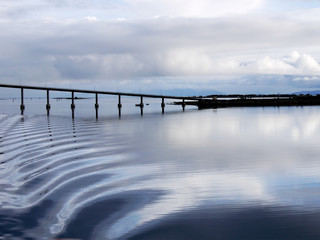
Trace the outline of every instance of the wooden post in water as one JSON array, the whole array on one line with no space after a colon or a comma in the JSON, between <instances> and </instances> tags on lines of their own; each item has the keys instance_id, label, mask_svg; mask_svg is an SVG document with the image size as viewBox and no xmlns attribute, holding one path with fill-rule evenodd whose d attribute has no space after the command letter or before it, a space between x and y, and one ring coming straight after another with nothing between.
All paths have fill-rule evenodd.
<instances>
[{"instance_id":1,"label":"wooden post in water","mask_svg":"<svg viewBox=\"0 0 320 240\"><path fill-rule=\"evenodd\" d=\"M141 99L140 104L141 115L143 115L143 109L144 105L143 100L143 96L140 96L140 101Z\"/></svg>"},{"instance_id":2,"label":"wooden post in water","mask_svg":"<svg viewBox=\"0 0 320 240\"><path fill-rule=\"evenodd\" d=\"M47 115L49 115L50 109L49 95L49 90L47 90L47 104L46 105Z\"/></svg>"},{"instance_id":3,"label":"wooden post in water","mask_svg":"<svg viewBox=\"0 0 320 240\"><path fill-rule=\"evenodd\" d=\"M121 95L118 95L118 105L119 115L119 119L121 116L121 110L122 106L121 101Z\"/></svg>"},{"instance_id":4,"label":"wooden post in water","mask_svg":"<svg viewBox=\"0 0 320 240\"><path fill-rule=\"evenodd\" d=\"M72 101L71 106L72 114L72 118L74 118L74 112L75 108L74 99L74 91L72 91L72 99L71 97Z\"/></svg>"},{"instance_id":5,"label":"wooden post in water","mask_svg":"<svg viewBox=\"0 0 320 240\"><path fill-rule=\"evenodd\" d=\"M164 101L164 97L162 97L162 101L161 106L162 110L162 114L164 114L165 105Z\"/></svg>"},{"instance_id":6,"label":"wooden post in water","mask_svg":"<svg viewBox=\"0 0 320 240\"><path fill-rule=\"evenodd\" d=\"M184 98L183 101L182 106L184 112L185 110L185 105L186 107L185 100Z\"/></svg>"},{"instance_id":7,"label":"wooden post in water","mask_svg":"<svg viewBox=\"0 0 320 240\"><path fill-rule=\"evenodd\" d=\"M96 115L96 119L98 119L98 111L99 107L98 100L98 93L95 93L95 107Z\"/></svg>"},{"instance_id":8,"label":"wooden post in water","mask_svg":"<svg viewBox=\"0 0 320 240\"><path fill-rule=\"evenodd\" d=\"M21 115L23 115L25 109L24 100L24 95L23 88L21 88L21 106L20 104Z\"/></svg>"}]
</instances>

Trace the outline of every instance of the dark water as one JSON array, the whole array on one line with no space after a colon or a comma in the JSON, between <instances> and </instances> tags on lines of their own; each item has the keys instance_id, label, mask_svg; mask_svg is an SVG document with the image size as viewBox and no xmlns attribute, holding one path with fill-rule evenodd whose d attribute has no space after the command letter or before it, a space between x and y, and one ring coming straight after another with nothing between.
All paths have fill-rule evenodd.
<instances>
[{"instance_id":1,"label":"dark water","mask_svg":"<svg viewBox=\"0 0 320 240\"><path fill-rule=\"evenodd\" d=\"M173 111L162 116L160 112L146 114L141 118L138 113L125 117L120 120L115 117L107 117L97 120L84 114L72 120L70 116L53 115L48 118L42 114L28 114L20 116L4 108L0 120L0 239L58 239L62 238L85 239L196 239L320 239L320 107L286 108L248 108L195 111L191 110L186 112Z\"/></svg>"}]
</instances>

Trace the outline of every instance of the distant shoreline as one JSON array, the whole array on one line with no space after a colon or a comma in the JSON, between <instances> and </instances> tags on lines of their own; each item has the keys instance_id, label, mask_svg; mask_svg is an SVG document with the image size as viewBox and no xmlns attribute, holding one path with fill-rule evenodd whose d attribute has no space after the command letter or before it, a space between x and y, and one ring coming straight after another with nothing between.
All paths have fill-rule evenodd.
<instances>
[{"instance_id":1,"label":"distant shoreline","mask_svg":"<svg viewBox=\"0 0 320 240\"><path fill-rule=\"evenodd\" d=\"M212 96L208 96L201 99L197 101L184 101L174 102L175 105L191 105L196 106L200 109L213 108L240 107L260 107L275 106L273 107L282 106L305 106L320 105L320 95L313 96L308 94L304 95L299 95L230 95Z\"/></svg>"}]
</instances>

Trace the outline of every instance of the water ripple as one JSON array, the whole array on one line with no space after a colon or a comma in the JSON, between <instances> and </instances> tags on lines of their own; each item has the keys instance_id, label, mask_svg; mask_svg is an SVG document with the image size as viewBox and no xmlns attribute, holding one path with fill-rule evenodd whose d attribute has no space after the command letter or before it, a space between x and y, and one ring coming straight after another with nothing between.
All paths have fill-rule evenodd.
<instances>
[{"instance_id":1,"label":"water ripple","mask_svg":"<svg viewBox=\"0 0 320 240\"><path fill-rule=\"evenodd\" d=\"M309 144L311 138L306 138L300 142L279 140L278 135L260 135L252 125L259 121L250 118L250 124L231 124L225 119L236 119L233 115L222 118L217 114L212 121L212 115L199 121L199 116L191 117L168 116L151 119L92 120L79 119L74 121L69 118L39 116L29 117L0 115L0 230L9 228L17 233L7 238L36 239L74 238L97 239L126 239L168 219L173 215L184 214L191 211L224 207L233 213L249 206L270 206L298 208L312 212L313 208L319 210L319 173L320 165L318 159L320 151L316 144ZM245 126L244 130L234 127L235 134L229 134L230 126ZM73 225L83 235L74 233ZM92 215L88 214L89 209L94 209ZM313 128L319 133L320 129Z\"/></svg>"},{"instance_id":2,"label":"water ripple","mask_svg":"<svg viewBox=\"0 0 320 240\"><path fill-rule=\"evenodd\" d=\"M70 121L68 125L66 119L54 118L46 119L42 117L25 118L20 116L9 117L5 116L0 119L1 139L0 151L4 153L1 158L0 172L1 176L0 183L1 190L0 195L0 209L16 210L15 211L34 208L47 200L55 202L50 211L51 221L47 221L47 226L40 227L48 230L41 235L48 236L54 236L60 233L66 228L66 224L74 214L99 199L135 189L134 185L151 177L155 166L149 164L134 166L127 160L135 158L130 152L126 139L121 137L121 131L113 131L117 126L112 123L95 123L83 121Z\"/></svg>"}]
</instances>

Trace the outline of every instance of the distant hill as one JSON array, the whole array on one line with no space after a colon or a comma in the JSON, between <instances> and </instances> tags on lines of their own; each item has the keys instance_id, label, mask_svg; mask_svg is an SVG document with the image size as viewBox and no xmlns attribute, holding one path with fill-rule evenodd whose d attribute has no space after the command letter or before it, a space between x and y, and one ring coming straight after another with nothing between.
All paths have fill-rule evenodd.
<instances>
[{"instance_id":1,"label":"distant hill","mask_svg":"<svg viewBox=\"0 0 320 240\"><path fill-rule=\"evenodd\" d=\"M319 94L320 96L320 90L316 90L312 91L305 91L295 92L291 94L296 94L297 95L302 94L306 95L307 94L314 95L318 95Z\"/></svg>"}]
</instances>

